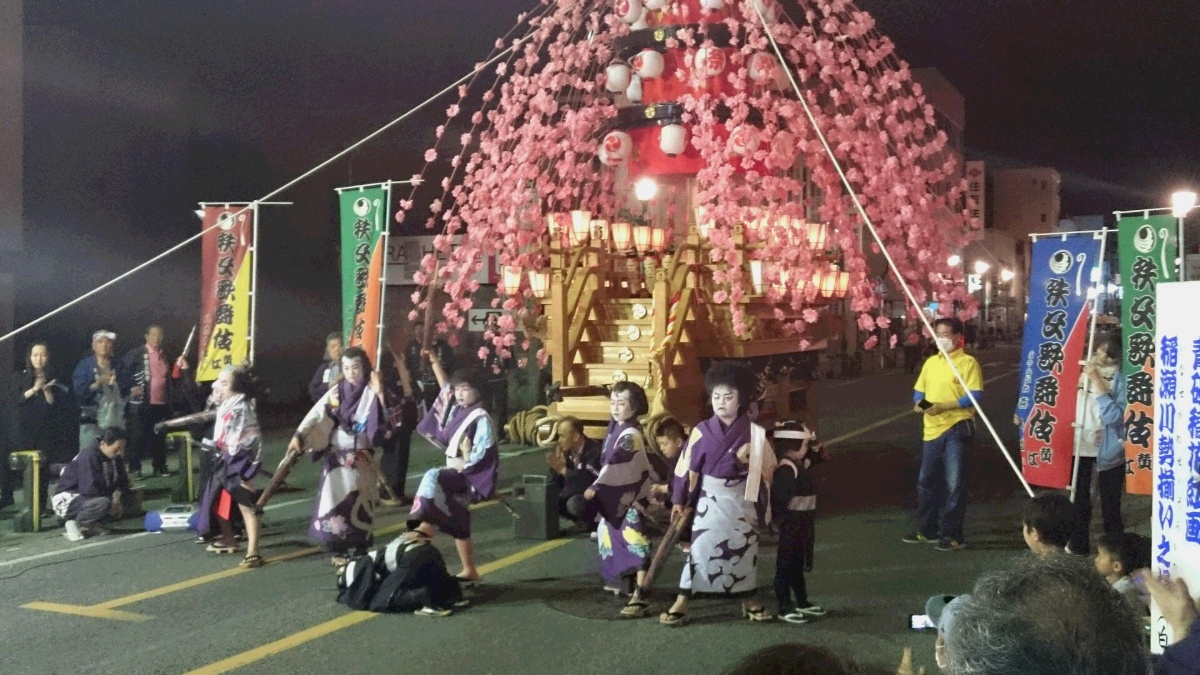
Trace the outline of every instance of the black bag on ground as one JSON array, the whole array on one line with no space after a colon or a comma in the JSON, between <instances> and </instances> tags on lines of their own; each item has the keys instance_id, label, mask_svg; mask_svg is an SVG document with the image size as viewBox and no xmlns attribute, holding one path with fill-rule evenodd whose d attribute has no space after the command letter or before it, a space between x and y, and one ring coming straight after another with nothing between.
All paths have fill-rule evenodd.
<instances>
[{"instance_id":1,"label":"black bag on ground","mask_svg":"<svg viewBox=\"0 0 1200 675\"><path fill-rule=\"evenodd\" d=\"M370 555L366 555L355 558L343 569L338 578L338 587L339 591L337 601L354 610L367 610L379 588L381 580L376 572L374 559Z\"/></svg>"}]
</instances>

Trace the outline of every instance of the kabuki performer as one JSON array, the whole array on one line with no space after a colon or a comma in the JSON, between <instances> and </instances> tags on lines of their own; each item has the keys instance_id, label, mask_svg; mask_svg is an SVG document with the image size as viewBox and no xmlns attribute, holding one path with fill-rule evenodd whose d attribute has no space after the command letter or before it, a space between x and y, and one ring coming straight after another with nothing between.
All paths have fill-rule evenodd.
<instances>
[{"instance_id":1,"label":"kabuki performer","mask_svg":"<svg viewBox=\"0 0 1200 675\"><path fill-rule=\"evenodd\" d=\"M253 568L262 566L263 560L258 551L261 512L256 503L259 494L251 482L260 469L260 431L253 403L256 387L250 372L242 367L226 366L219 373L212 390L212 401L217 407L211 444L217 450L202 499L198 527L201 537L210 538L214 533L214 517L221 538L208 546L208 551L218 553L234 553L237 548L231 521L239 510L246 529L247 551L239 566Z\"/></svg>"},{"instance_id":2,"label":"kabuki performer","mask_svg":"<svg viewBox=\"0 0 1200 675\"><path fill-rule=\"evenodd\" d=\"M672 520L684 517L686 508L693 508L692 542L680 581L680 592L671 608L660 616L660 623L674 627L686 624L689 598L693 593L734 594L753 592L757 587L758 537L756 527L766 525L769 519L769 490L776 462L764 428L752 422L750 407L758 391L757 377L747 366L733 362L716 363L706 374L706 384L714 414L694 429L677 467L677 475L687 477L674 483ZM752 599L742 605L743 616L753 621L768 621L774 619L761 604Z\"/></svg>"},{"instance_id":3,"label":"kabuki performer","mask_svg":"<svg viewBox=\"0 0 1200 675\"><path fill-rule=\"evenodd\" d=\"M649 607L638 592L649 564L651 544L646 533L644 519L637 506L649 495L651 468L646 452L646 440L638 418L648 412L648 402L644 390L638 384L622 381L611 388L610 405L611 416L602 452L600 474L583 495L592 503L589 513L598 511L601 517L597 532L601 572L607 592L622 593L634 589L630 600L621 612L624 617L643 617Z\"/></svg>"},{"instance_id":4,"label":"kabuki performer","mask_svg":"<svg viewBox=\"0 0 1200 675\"><path fill-rule=\"evenodd\" d=\"M421 355L429 359L442 391L417 427L418 432L446 453L446 467L431 469L425 473L417 490L408 520L408 526L431 538L438 529L454 538L463 569L456 577L460 582L475 583L479 578L473 555L470 504L494 497L499 467L498 438L491 418L481 402L486 380L478 370L458 370L448 379L440 359L426 349Z\"/></svg>"},{"instance_id":5,"label":"kabuki performer","mask_svg":"<svg viewBox=\"0 0 1200 675\"><path fill-rule=\"evenodd\" d=\"M313 461L324 461L317 500L308 535L334 554L332 561L335 566L344 566L352 555L362 555L373 542L374 511L378 501L379 468L375 450L383 441L388 430L382 382L378 372L374 372L367 354L359 346L344 350L341 364L342 380L319 400L300 424L288 447L288 454L298 453L307 448L313 454Z\"/></svg>"}]
</instances>

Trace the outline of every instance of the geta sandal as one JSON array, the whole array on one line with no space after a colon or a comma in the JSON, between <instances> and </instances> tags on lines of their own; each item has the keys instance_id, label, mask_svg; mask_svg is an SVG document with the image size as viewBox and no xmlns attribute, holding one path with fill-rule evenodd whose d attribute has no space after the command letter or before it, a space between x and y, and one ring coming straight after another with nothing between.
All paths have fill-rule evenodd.
<instances>
[{"instance_id":1,"label":"geta sandal","mask_svg":"<svg viewBox=\"0 0 1200 675\"><path fill-rule=\"evenodd\" d=\"M237 545L229 546L219 543L212 543L206 547L206 551L219 554L232 554L238 551Z\"/></svg>"},{"instance_id":2,"label":"geta sandal","mask_svg":"<svg viewBox=\"0 0 1200 675\"><path fill-rule=\"evenodd\" d=\"M620 611L621 615L628 618L640 618L645 617L648 612L649 604L643 600L639 599L631 599Z\"/></svg>"},{"instance_id":3,"label":"geta sandal","mask_svg":"<svg viewBox=\"0 0 1200 675\"><path fill-rule=\"evenodd\" d=\"M247 555L239 564L240 567L249 568L258 568L263 566L265 562L261 555Z\"/></svg>"},{"instance_id":4,"label":"geta sandal","mask_svg":"<svg viewBox=\"0 0 1200 675\"><path fill-rule=\"evenodd\" d=\"M771 614L763 607L759 607L755 609L751 609L744 605L742 607L742 617L754 622L766 622L773 621L775 617Z\"/></svg>"},{"instance_id":5,"label":"geta sandal","mask_svg":"<svg viewBox=\"0 0 1200 675\"><path fill-rule=\"evenodd\" d=\"M686 625L688 621L688 617L686 613L680 612L669 611L660 615L659 622L662 625L670 627L678 627Z\"/></svg>"}]
</instances>

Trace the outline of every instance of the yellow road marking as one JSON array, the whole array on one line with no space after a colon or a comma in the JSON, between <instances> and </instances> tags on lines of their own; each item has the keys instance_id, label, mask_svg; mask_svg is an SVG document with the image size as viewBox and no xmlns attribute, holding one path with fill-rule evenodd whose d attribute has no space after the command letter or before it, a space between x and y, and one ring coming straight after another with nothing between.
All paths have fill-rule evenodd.
<instances>
[{"instance_id":1,"label":"yellow road marking","mask_svg":"<svg viewBox=\"0 0 1200 675\"><path fill-rule=\"evenodd\" d=\"M127 612L115 611L116 608L210 583L249 572L251 568L236 567L228 569L89 606L74 605L62 603L44 602L32 602L22 606L23 608L69 614L88 617L124 621L143 621L153 617ZM307 547L288 553L266 559L265 565L309 556L321 552L319 547ZM406 521L377 529L375 535L386 535L406 529ZM499 503L493 500L470 505L471 510L489 507Z\"/></svg>"},{"instance_id":2,"label":"yellow road marking","mask_svg":"<svg viewBox=\"0 0 1200 675\"><path fill-rule=\"evenodd\" d=\"M131 622L139 622L148 620L153 617L147 615L102 608L98 606L83 606L46 602L32 602L22 606L22 608L88 617Z\"/></svg>"},{"instance_id":3,"label":"yellow road marking","mask_svg":"<svg viewBox=\"0 0 1200 675\"><path fill-rule=\"evenodd\" d=\"M370 612L356 611L317 625L275 641L189 672L187 675L215 675L228 672L294 648L318 638L364 622L381 615ZM511 555L483 565L478 568L481 575L493 572L521 562L574 541L573 539L557 539L544 542Z\"/></svg>"}]
</instances>

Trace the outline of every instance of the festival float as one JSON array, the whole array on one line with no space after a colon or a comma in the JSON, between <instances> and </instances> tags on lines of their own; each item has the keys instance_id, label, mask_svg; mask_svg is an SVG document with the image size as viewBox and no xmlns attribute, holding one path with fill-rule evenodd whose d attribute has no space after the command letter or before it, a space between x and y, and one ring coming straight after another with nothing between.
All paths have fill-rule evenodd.
<instances>
[{"instance_id":1,"label":"festival float","mask_svg":"<svg viewBox=\"0 0 1200 675\"><path fill-rule=\"evenodd\" d=\"M881 242L920 304L936 301L943 307L971 307L960 279L940 264L972 234L964 209L961 169L909 69L867 13L844 0L802 0L782 5L768 0L545 0L494 46L504 58L460 87L410 196L399 201L398 222L428 207L426 227L440 234L416 277L413 318L428 312L440 332L461 328L480 288L475 273L494 255L502 274L493 306L505 312L485 337L502 358L537 347L536 358L550 366L559 397L551 412L599 422L610 417L604 386L626 379L645 386L655 413L669 413L690 424L700 420L706 405L702 369L714 359L747 359L811 353L827 348L849 320L868 334L889 324L881 312ZM764 415L785 418L805 415L805 380L776 371L767 383Z\"/></svg>"}]
</instances>

